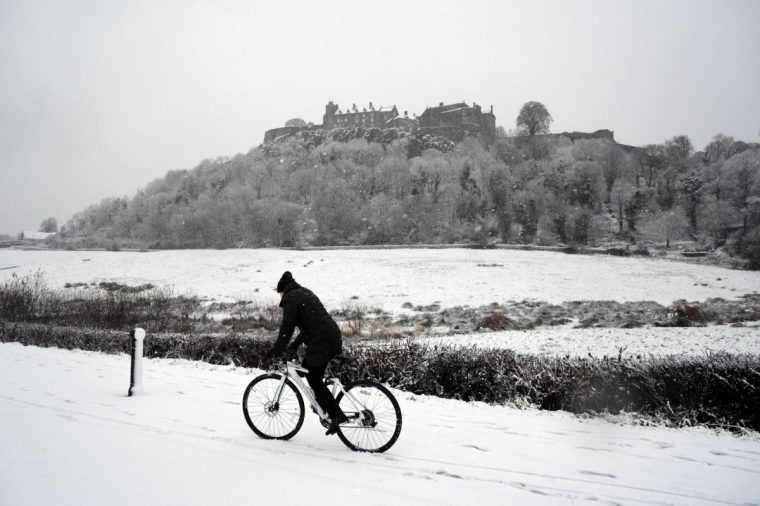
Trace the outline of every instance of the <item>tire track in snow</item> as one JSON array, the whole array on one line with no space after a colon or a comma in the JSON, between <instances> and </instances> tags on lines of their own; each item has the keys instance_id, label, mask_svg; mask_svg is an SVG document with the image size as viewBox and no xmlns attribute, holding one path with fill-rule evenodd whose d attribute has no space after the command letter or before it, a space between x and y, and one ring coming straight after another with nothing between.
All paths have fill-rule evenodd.
<instances>
[{"instance_id":1,"label":"tire track in snow","mask_svg":"<svg viewBox=\"0 0 760 506\"><path fill-rule=\"evenodd\" d=\"M487 477L461 472L456 473L446 470L446 467L463 468L472 472L484 471L588 485L664 496L702 502L732 506L747 506L747 503L738 503L715 498L695 496L695 495L597 480L533 472L516 469L461 463L418 457L396 455L392 456L365 454L368 458L387 459L390 463L374 462L367 460L361 461L362 465L378 468L395 473L404 471L454 479L477 481L514 487L517 482L504 479ZM321 457L313 452L289 448L285 451L266 448L261 445L252 445L238 439L220 436L212 436L199 426L199 433L181 431L113 418L71 409L66 409L32 402L10 396L0 395L1 399L54 412L59 415L75 415L109 423L137 428L158 435L179 436L204 441L215 441L239 446L243 445L276 454L288 453L310 458ZM579 499L599 500L598 496L593 498L585 491L551 486L543 484L532 484L528 486L534 489L560 492L564 494L575 494L574 498ZM658 503L648 500L605 494L597 494L606 498L653 504L673 504L669 502ZM331 460L350 465L357 463L357 453L350 457L330 456ZM398 466L398 462L432 464L436 468L403 467ZM242 459L261 464L272 465L271 463L234 455L228 455L234 458ZM226 455L227 453L203 447L204 450ZM292 470L289 466L281 466L285 469ZM296 446L297 441L288 443ZM313 477L324 478L320 474ZM389 492L383 488L384 493Z\"/></svg>"}]
</instances>

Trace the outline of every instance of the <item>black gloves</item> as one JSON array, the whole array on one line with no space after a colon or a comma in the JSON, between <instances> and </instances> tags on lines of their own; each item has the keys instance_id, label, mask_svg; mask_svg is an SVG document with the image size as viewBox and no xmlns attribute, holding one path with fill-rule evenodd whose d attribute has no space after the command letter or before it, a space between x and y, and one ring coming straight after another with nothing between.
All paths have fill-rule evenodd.
<instances>
[{"instance_id":1,"label":"black gloves","mask_svg":"<svg viewBox=\"0 0 760 506\"><path fill-rule=\"evenodd\" d=\"M263 356L262 361L262 368L268 368L275 364L278 361L279 357L275 354L273 349L271 349Z\"/></svg>"},{"instance_id":2,"label":"black gloves","mask_svg":"<svg viewBox=\"0 0 760 506\"><path fill-rule=\"evenodd\" d=\"M293 360L293 359L297 357L298 344L297 346L295 343L287 347L284 353L283 354L283 359L287 361Z\"/></svg>"},{"instance_id":3,"label":"black gloves","mask_svg":"<svg viewBox=\"0 0 760 506\"><path fill-rule=\"evenodd\" d=\"M281 361L288 361L292 360L297 357L298 344L297 346L292 344L286 348L284 352L280 353L276 353L274 349L269 350L264 356L262 360L262 366L267 368L272 366Z\"/></svg>"}]
</instances>

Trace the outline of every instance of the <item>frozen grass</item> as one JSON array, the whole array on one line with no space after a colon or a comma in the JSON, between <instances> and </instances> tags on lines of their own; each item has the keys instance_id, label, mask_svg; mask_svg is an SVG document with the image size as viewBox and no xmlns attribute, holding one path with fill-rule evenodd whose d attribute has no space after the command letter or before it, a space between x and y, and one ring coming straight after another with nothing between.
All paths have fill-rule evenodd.
<instances>
[{"instance_id":1,"label":"frozen grass","mask_svg":"<svg viewBox=\"0 0 760 506\"><path fill-rule=\"evenodd\" d=\"M232 304L206 304L196 298L175 296L171 288L143 285L135 287L114 283L100 283L94 286L73 284L63 289L52 289L48 287L44 273L39 271L31 275L11 278L0 284L0 320L74 326L82 328L105 329L129 329L139 325L151 332L180 332L185 333L208 332L249 331L256 329L275 330L279 323L279 309L275 306L264 305L254 301L244 301ZM216 314L223 313L228 316L219 322L212 318L212 311Z\"/></svg>"}]
</instances>

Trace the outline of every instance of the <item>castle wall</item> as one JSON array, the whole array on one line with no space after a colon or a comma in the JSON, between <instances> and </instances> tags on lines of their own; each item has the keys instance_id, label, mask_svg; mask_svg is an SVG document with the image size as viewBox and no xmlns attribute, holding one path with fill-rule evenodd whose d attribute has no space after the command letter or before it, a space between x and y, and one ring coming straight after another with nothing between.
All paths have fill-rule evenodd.
<instances>
[{"instance_id":1,"label":"castle wall","mask_svg":"<svg viewBox=\"0 0 760 506\"><path fill-rule=\"evenodd\" d=\"M283 127L267 130L264 137L264 143L268 143L273 141L278 138L284 136L292 135L298 132L303 131L321 129L323 125L306 125L308 126L294 127Z\"/></svg>"}]
</instances>

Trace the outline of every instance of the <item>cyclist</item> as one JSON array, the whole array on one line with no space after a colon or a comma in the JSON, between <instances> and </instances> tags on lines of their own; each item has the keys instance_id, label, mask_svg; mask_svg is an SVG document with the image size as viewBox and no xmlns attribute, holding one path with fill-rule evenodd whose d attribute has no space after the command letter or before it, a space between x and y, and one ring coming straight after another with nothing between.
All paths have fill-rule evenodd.
<instances>
[{"instance_id":1,"label":"cyclist","mask_svg":"<svg viewBox=\"0 0 760 506\"><path fill-rule=\"evenodd\" d=\"M273 347L267 354L267 360L282 356L285 351L292 357L303 342L307 347L303 364L309 371L306 378L314 393L316 401L330 415L331 423L325 435L335 434L340 424L345 423L348 419L324 383L325 370L329 362L342 352L342 340L339 328L315 294L297 283L290 272L286 271L279 280L276 290L281 296L280 307L284 308L278 337ZM288 344L294 332L295 327L299 328L299 334L289 347Z\"/></svg>"}]
</instances>

